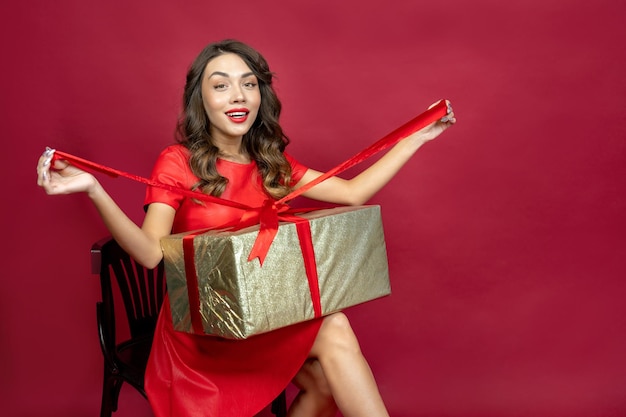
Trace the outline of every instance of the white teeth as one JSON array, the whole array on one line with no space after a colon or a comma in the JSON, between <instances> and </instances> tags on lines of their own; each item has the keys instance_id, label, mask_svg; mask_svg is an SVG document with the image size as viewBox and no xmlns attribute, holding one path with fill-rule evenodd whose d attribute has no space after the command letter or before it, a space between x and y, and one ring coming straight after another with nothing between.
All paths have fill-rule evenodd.
<instances>
[{"instance_id":1,"label":"white teeth","mask_svg":"<svg viewBox=\"0 0 626 417\"><path fill-rule=\"evenodd\" d=\"M230 117L244 117L246 114L246 112L231 112L229 113L225 113Z\"/></svg>"}]
</instances>

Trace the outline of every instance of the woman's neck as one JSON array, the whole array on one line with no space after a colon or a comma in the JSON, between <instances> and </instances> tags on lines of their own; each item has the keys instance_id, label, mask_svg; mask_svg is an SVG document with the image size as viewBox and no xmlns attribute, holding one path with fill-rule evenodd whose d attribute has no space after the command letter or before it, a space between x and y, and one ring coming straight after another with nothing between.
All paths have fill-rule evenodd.
<instances>
[{"instance_id":1,"label":"woman's neck","mask_svg":"<svg viewBox=\"0 0 626 417\"><path fill-rule=\"evenodd\" d=\"M250 157L244 148L241 146L236 147L232 146L228 147L224 147L218 146L219 151L218 158L238 163L246 164L250 162Z\"/></svg>"},{"instance_id":2,"label":"woman's neck","mask_svg":"<svg viewBox=\"0 0 626 417\"><path fill-rule=\"evenodd\" d=\"M231 153L220 150L219 155L218 153L218 158L229 161L243 164L247 164L251 162L249 155L245 152L243 151L239 153Z\"/></svg>"},{"instance_id":3,"label":"woman's neck","mask_svg":"<svg viewBox=\"0 0 626 417\"><path fill-rule=\"evenodd\" d=\"M250 158L248 154L243 146L241 137L239 140L228 140L226 141L213 139L213 143L219 150L218 158L240 163L250 163Z\"/></svg>"}]
</instances>

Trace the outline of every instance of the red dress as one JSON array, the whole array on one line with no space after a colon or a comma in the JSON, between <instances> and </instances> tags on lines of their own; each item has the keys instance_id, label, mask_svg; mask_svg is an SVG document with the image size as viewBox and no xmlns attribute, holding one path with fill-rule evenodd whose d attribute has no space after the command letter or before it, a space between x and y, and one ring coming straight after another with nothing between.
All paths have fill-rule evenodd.
<instances>
[{"instance_id":1,"label":"red dress","mask_svg":"<svg viewBox=\"0 0 626 417\"><path fill-rule=\"evenodd\" d=\"M169 300L166 296L159 318L145 378L146 391L155 417L201 417L205 416L234 417L254 416L275 398L289 383L306 359L321 324L321 320L313 320L242 340L229 340L211 336L191 334L175 331L172 324ZM179 194L158 188L148 187L145 203L162 202L174 207L176 212L172 233L220 226L240 216L242 211L212 203L198 204ZM221 197L255 207L259 207L268 196L263 190L255 163L240 164L218 159L217 170L230 181ZM188 161L189 151L181 145L174 145L165 149L156 162L152 178L161 182L189 189L199 180L190 170ZM293 180L298 181L307 169L286 155L293 168Z\"/></svg>"}]
</instances>

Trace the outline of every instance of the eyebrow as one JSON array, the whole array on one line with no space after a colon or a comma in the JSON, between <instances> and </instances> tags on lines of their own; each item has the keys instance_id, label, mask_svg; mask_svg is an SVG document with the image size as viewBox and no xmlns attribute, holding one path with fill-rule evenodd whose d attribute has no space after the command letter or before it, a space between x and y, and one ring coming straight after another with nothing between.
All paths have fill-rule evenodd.
<instances>
[{"instance_id":1,"label":"eyebrow","mask_svg":"<svg viewBox=\"0 0 626 417\"><path fill-rule=\"evenodd\" d=\"M208 78L210 78L214 76L224 76L222 77L230 78L230 75L226 73L219 71L214 71L214 72L210 74ZM250 76L254 76L254 74L253 72L250 72L242 74L241 78L245 78Z\"/></svg>"}]
</instances>

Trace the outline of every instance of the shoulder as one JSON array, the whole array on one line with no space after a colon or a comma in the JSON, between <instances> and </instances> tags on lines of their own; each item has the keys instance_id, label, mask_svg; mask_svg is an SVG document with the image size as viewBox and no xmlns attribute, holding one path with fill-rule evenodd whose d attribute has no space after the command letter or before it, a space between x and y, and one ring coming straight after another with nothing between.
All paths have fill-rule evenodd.
<instances>
[{"instance_id":1,"label":"shoulder","mask_svg":"<svg viewBox=\"0 0 626 417\"><path fill-rule=\"evenodd\" d=\"M301 165L299 161L290 154L286 152L283 152L283 154L288 162L292 167L299 165Z\"/></svg>"},{"instance_id":2,"label":"shoulder","mask_svg":"<svg viewBox=\"0 0 626 417\"><path fill-rule=\"evenodd\" d=\"M183 169L189 167L190 151L185 146L178 144L173 144L163 149L157 158L156 167L163 169Z\"/></svg>"},{"instance_id":3,"label":"shoulder","mask_svg":"<svg viewBox=\"0 0 626 417\"><path fill-rule=\"evenodd\" d=\"M182 184L193 183L197 180L191 172L191 168L189 162L190 152L185 146L178 144L173 144L163 149L157 158L152 173L153 178L158 177L165 182L166 178L171 182L174 179Z\"/></svg>"},{"instance_id":4,"label":"shoulder","mask_svg":"<svg viewBox=\"0 0 626 417\"><path fill-rule=\"evenodd\" d=\"M191 171L189 164L189 151L183 145L175 144L163 149L159 155L152 170L151 179L156 182L172 187L190 189L197 180ZM157 202L164 203L178 209L184 198L182 194L174 192L162 187L154 186L147 187L145 205Z\"/></svg>"},{"instance_id":5,"label":"shoulder","mask_svg":"<svg viewBox=\"0 0 626 417\"><path fill-rule=\"evenodd\" d=\"M292 169L292 183L297 183L304 175L308 169L308 167L302 164L288 153L284 152L283 154L290 165Z\"/></svg>"},{"instance_id":6,"label":"shoulder","mask_svg":"<svg viewBox=\"0 0 626 417\"><path fill-rule=\"evenodd\" d=\"M190 152L184 145L180 144L172 144L163 149L160 154L158 159L165 158L171 158L182 159L186 161L189 160Z\"/></svg>"}]
</instances>

